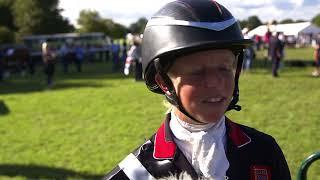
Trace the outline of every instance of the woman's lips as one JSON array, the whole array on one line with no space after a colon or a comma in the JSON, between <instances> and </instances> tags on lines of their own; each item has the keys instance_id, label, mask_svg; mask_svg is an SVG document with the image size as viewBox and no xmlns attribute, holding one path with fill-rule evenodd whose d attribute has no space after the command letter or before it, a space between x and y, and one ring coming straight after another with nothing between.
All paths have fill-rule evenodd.
<instances>
[{"instance_id":1,"label":"woman's lips","mask_svg":"<svg viewBox=\"0 0 320 180\"><path fill-rule=\"evenodd\" d=\"M210 97L203 100L201 101L204 103L220 103L224 101L225 99L225 98L221 96L219 97Z\"/></svg>"}]
</instances>

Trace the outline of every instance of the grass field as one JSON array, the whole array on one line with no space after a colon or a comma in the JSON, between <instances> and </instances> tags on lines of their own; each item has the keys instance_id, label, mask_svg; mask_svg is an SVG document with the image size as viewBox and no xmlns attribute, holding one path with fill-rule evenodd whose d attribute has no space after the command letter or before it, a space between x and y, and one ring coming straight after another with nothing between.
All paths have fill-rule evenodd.
<instances>
[{"instance_id":1,"label":"grass field","mask_svg":"<svg viewBox=\"0 0 320 180\"><path fill-rule=\"evenodd\" d=\"M313 59L313 49L311 48L286 48L285 51L285 61L298 61L296 60L303 61L312 61ZM262 59L265 55L266 54L266 50L256 51L257 57L258 59Z\"/></svg>"},{"instance_id":2,"label":"grass field","mask_svg":"<svg viewBox=\"0 0 320 180\"><path fill-rule=\"evenodd\" d=\"M102 62L84 67L84 72L80 74L73 72L67 75L57 73L54 87L50 89L46 88L41 70L37 72L34 77L28 76L23 78L16 75L0 85L0 179L12 178L17 179L62 179L66 178L75 179L97 179L110 170L127 154L153 134L159 126L163 118L166 109L162 105L163 97L150 93L145 87L144 83L136 82L130 77L124 77L120 74L111 74L107 65ZM320 79L311 77L312 67L294 68L285 66L280 72L280 78L271 78L271 71L261 68L252 70L244 73L240 80L240 104L244 109L239 112L229 112L228 116L235 121L255 128L266 133L273 135L282 148L289 164L293 179L302 161L313 152L320 151L320 133L319 129L320 119L319 103L320 95L319 85ZM320 179L320 162L316 162L310 168L308 172L309 179Z\"/></svg>"}]
</instances>

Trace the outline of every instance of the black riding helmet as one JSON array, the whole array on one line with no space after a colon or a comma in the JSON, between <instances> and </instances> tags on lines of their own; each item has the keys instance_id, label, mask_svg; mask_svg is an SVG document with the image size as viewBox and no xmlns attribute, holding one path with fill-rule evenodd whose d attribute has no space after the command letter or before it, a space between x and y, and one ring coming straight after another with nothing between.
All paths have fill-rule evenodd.
<instances>
[{"instance_id":1,"label":"black riding helmet","mask_svg":"<svg viewBox=\"0 0 320 180\"><path fill-rule=\"evenodd\" d=\"M240 110L240 106L236 105L239 96L238 81L242 65L243 55L243 50L253 42L248 39L244 39L238 22L226 8L213 0L177 0L166 5L155 14L148 22L143 35L142 50L142 61L144 73L144 79L149 90L156 93L165 94L155 81L155 76L158 72L168 85L171 96L166 95L169 102L178 107L180 110L193 119L183 108L171 82L167 74L168 69L175 59L180 56L197 51L212 49L230 49L235 52L239 52L238 59L237 69L235 77L235 88L232 101L229 106L228 110L233 109Z\"/></svg>"}]
</instances>

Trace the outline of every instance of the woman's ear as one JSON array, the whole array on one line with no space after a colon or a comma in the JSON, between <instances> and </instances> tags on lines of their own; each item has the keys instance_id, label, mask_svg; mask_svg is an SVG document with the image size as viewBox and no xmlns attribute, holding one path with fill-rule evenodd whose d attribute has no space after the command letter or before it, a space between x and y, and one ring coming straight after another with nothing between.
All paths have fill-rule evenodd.
<instances>
[{"instance_id":1,"label":"woman's ear","mask_svg":"<svg viewBox=\"0 0 320 180\"><path fill-rule=\"evenodd\" d=\"M158 85L165 94L170 95L171 95L170 91L169 91L167 86L165 82L161 76L160 76L158 72L155 77L155 81L156 81Z\"/></svg>"}]
</instances>

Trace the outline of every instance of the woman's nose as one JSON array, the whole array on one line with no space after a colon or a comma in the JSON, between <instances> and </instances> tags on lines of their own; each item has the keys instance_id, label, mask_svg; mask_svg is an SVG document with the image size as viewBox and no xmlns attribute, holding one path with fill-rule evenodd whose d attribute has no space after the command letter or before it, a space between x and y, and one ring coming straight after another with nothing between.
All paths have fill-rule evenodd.
<instances>
[{"instance_id":1,"label":"woman's nose","mask_svg":"<svg viewBox=\"0 0 320 180\"><path fill-rule=\"evenodd\" d=\"M204 86L207 87L215 87L222 86L223 81L221 75L221 74L214 70L209 70L207 71L206 71L204 79Z\"/></svg>"}]
</instances>

